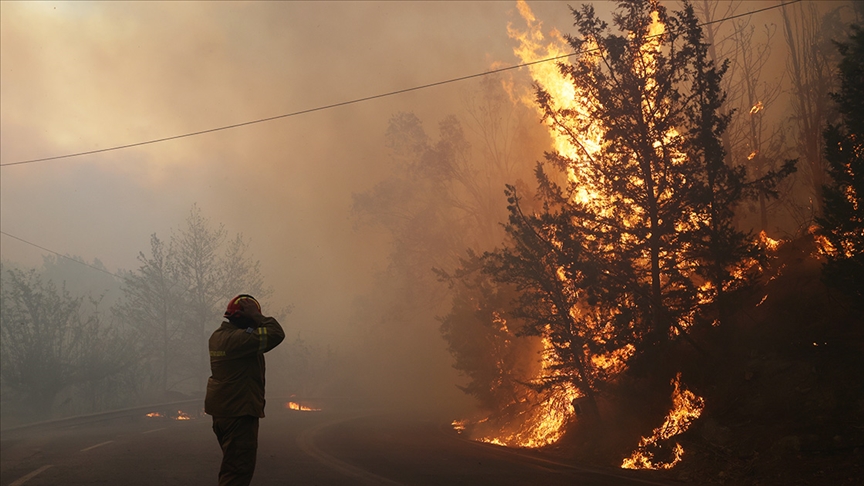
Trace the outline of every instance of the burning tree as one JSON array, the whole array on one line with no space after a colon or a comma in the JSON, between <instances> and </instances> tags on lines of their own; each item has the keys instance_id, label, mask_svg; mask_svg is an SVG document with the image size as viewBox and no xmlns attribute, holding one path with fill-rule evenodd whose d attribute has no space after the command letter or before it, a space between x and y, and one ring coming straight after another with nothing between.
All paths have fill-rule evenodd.
<instances>
[{"instance_id":1,"label":"burning tree","mask_svg":"<svg viewBox=\"0 0 864 486\"><path fill-rule=\"evenodd\" d=\"M827 284L843 288L860 302L864 301L864 86L860 83L864 72L864 32L858 27L854 27L848 43L837 45L844 57L840 65L840 91L832 96L838 105L842 121L837 125L829 125L824 134L829 172L833 182L824 187L824 217L818 220L825 231L825 236L830 244L823 275Z\"/></svg>"},{"instance_id":2,"label":"burning tree","mask_svg":"<svg viewBox=\"0 0 864 486\"><path fill-rule=\"evenodd\" d=\"M448 345L448 349L455 359L454 367L469 378L468 385L458 387L476 399L483 409L500 413L498 409L503 403L524 403L527 390L522 384L537 375L536 351L540 349L538 341L518 338L524 323L510 314L510 301L516 296L513 287L496 282L485 273L478 271L482 264L482 259L471 252L468 259L463 261L461 273L455 277L440 273L454 287L451 311L441 319L441 332Z\"/></svg>"},{"instance_id":3,"label":"burning tree","mask_svg":"<svg viewBox=\"0 0 864 486\"><path fill-rule=\"evenodd\" d=\"M734 208L746 198L771 191L778 180L794 169L792 163L755 181L747 181L744 169L727 166L721 138L730 118L718 112L725 97L719 85L726 68L713 66L693 9L687 2L682 11L670 14L659 2L621 1L613 23L623 34L610 34L608 25L597 17L591 5L573 11L579 36L566 38L577 56L573 64L561 63L557 73L534 71L537 105L555 140L555 151L536 167L538 210L526 211L524 195L514 186L507 187L509 217L506 247L485 255L485 270L500 283L515 285L519 295L513 315L526 321L522 333L541 337L546 345L542 375L533 383L540 389L559 390L572 399L584 395L590 408L596 409L595 394L621 371L632 355L669 349L670 337L683 338L698 348L688 332L696 325L718 324L723 317L728 294L747 283L748 269L757 262L758 248L753 238L733 227ZM530 10L520 3L522 14L531 24ZM668 382L668 376L656 376L657 383Z\"/></svg>"}]
</instances>

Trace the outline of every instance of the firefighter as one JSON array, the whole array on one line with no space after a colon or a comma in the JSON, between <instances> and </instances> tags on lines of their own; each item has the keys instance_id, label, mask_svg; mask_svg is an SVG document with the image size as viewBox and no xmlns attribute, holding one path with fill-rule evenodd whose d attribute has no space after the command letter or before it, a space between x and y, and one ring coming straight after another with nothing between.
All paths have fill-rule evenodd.
<instances>
[{"instance_id":1,"label":"firefighter","mask_svg":"<svg viewBox=\"0 0 864 486\"><path fill-rule=\"evenodd\" d=\"M284 332L276 319L262 315L260 305L253 296L242 294L231 299L224 314L225 320L209 339L209 351L212 376L208 379L205 402L205 412L213 417L213 428L223 452L223 458L219 474L219 486L245 486L250 484L254 471L256 462L259 419L264 417L265 365L264 354L280 344L284 338Z\"/></svg>"}]
</instances>

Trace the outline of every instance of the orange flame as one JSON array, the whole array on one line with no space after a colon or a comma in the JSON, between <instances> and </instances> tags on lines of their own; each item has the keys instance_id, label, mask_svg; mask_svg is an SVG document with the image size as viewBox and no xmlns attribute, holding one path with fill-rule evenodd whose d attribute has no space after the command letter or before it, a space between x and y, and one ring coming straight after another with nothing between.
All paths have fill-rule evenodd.
<instances>
[{"instance_id":1,"label":"orange flame","mask_svg":"<svg viewBox=\"0 0 864 486\"><path fill-rule=\"evenodd\" d=\"M150 418L163 417L163 415L157 412L150 412L152 413L147 413L145 416Z\"/></svg>"},{"instance_id":2,"label":"orange flame","mask_svg":"<svg viewBox=\"0 0 864 486\"><path fill-rule=\"evenodd\" d=\"M190 420L193 418L184 412L178 409L177 414L175 420Z\"/></svg>"},{"instance_id":3,"label":"orange flame","mask_svg":"<svg viewBox=\"0 0 864 486\"><path fill-rule=\"evenodd\" d=\"M322 410L319 408L315 408L303 405L293 401L290 401L285 404L285 408L288 409L298 411L308 411L315 412Z\"/></svg>"},{"instance_id":4,"label":"orange flame","mask_svg":"<svg viewBox=\"0 0 864 486\"><path fill-rule=\"evenodd\" d=\"M771 251L776 251L782 244L784 240L776 240L771 238L767 236L767 234L764 230L759 233L759 239L765 249Z\"/></svg>"},{"instance_id":5,"label":"orange flame","mask_svg":"<svg viewBox=\"0 0 864 486\"><path fill-rule=\"evenodd\" d=\"M642 438L636 450L622 462L621 468L634 469L671 469L683 458L684 448L677 442L672 451L672 460L668 462L655 462L654 455L649 448L656 446L659 441L671 438L686 431L701 414L704 408L704 399L681 387L680 382L680 371L672 382L674 389L672 394L673 406L661 427L654 429L652 437Z\"/></svg>"},{"instance_id":6,"label":"orange flame","mask_svg":"<svg viewBox=\"0 0 864 486\"><path fill-rule=\"evenodd\" d=\"M591 122L590 111L587 94L561 73L556 62L543 62L528 66L531 77L540 87L551 95L551 102L554 110L568 110L577 122L579 135L574 140L573 133L555 127L552 120L546 120L555 151L573 161L575 165L568 170L571 180L578 181L579 177L578 169L581 164L595 156L602 147L603 132L597 124ZM560 33L556 30L550 31L548 43L542 31L542 22L536 21L529 7L523 0L519 0L517 4L520 13L526 24L527 30L523 32L514 28L512 24L508 25L508 35L519 43L514 49L514 54L524 63L534 62L542 59L559 58L559 62L566 62L566 56L572 53L572 49ZM518 97L524 104L537 110L541 117L545 115L534 99L533 92L526 90ZM589 201L594 195L590 188L584 185L574 197L583 202ZM587 45L586 50L591 51L595 46Z\"/></svg>"},{"instance_id":7,"label":"orange flame","mask_svg":"<svg viewBox=\"0 0 864 486\"><path fill-rule=\"evenodd\" d=\"M575 416L573 401L583 396L572 384L565 383L543 395L532 391L522 402L513 404L520 410L515 420L496 430L482 434L474 439L482 442L511 447L537 448L553 444L563 436L566 424ZM555 356L549 338L543 338L544 356L538 378L547 377L554 373L551 368ZM466 420L457 420L451 424L460 434L470 422ZM486 423L486 431L492 425L487 418L474 423L474 425Z\"/></svg>"},{"instance_id":8,"label":"orange flame","mask_svg":"<svg viewBox=\"0 0 864 486\"><path fill-rule=\"evenodd\" d=\"M546 117L530 90L514 93L511 85L504 85L514 99L534 108L546 121L554 150L571 161L566 174L575 187L573 199L589 205L599 197L599 190L590 184L585 172L602 149L605 128L592 117L593 108L588 92L562 73L556 62L541 62L528 66L531 77L536 84L549 94L552 111L556 113L566 112L568 129ZM534 448L553 444L563 436L565 425L575 417L574 401L584 395L577 388L565 380L563 384L545 394L531 393L510 405L518 411L515 418L502 428L488 432L489 423L483 424L487 431L476 440L505 446ZM519 0L516 5L525 24L524 32L508 23L508 35L518 43L513 52L523 63L531 63L543 59L556 58L563 63L573 50L559 32L553 30L546 36L531 10L523 0ZM646 41L641 47L642 61L639 68L644 70L651 84L650 74L656 69L656 57L660 50L665 26L660 22L658 13L654 12ZM612 375L621 372L636 349L632 345L603 355L592 356L591 365L597 370ZM544 347L543 358L537 381L555 377L554 363L559 361L547 336L542 339ZM580 54L582 62L601 62L600 53L596 44L588 42ZM645 112L663 110L653 98L642 101ZM679 135L673 129L654 145L659 150L664 150L663 143ZM454 421L453 426L457 431L464 431L468 421ZM575 318L586 310L574 306L568 312ZM560 267L557 271L558 278L567 282L566 268ZM685 163L683 155L675 158L676 163ZM612 210L601 206L598 211ZM474 424L486 422L488 418Z\"/></svg>"},{"instance_id":9,"label":"orange flame","mask_svg":"<svg viewBox=\"0 0 864 486\"><path fill-rule=\"evenodd\" d=\"M754 115L760 112L761 112L764 107L763 103L759 100L750 110L750 115Z\"/></svg>"}]
</instances>

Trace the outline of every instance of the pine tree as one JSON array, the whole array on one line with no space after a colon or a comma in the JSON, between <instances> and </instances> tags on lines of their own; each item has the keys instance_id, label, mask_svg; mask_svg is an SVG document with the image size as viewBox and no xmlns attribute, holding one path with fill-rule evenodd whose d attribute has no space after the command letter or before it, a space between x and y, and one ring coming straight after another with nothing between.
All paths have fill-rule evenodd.
<instances>
[{"instance_id":1,"label":"pine tree","mask_svg":"<svg viewBox=\"0 0 864 486\"><path fill-rule=\"evenodd\" d=\"M818 220L831 247L823 271L823 277L828 285L838 287L856 298L857 303L864 302L864 33L859 26L853 26L849 42L837 44L843 59L840 64L840 90L832 96L838 106L842 119L838 125L829 125L824 133L829 174L833 182L823 187L824 203L824 217Z\"/></svg>"},{"instance_id":2,"label":"pine tree","mask_svg":"<svg viewBox=\"0 0 864 486\"><path fill-rule=\"evenodd\" d=\"M743 169L726 166L720 138L730 119L718 112L724 97L719 85L726 66L716 67L710 62L698 22L688 2L681 11L670 14L657 2L622 0L612 20L622 34L609 33L609 26L597 17L591 5L573 11L579 36L567 38L579 57L559 69L573 83L573 100L558 100L538 86L537 100L550 126L570 143L572 151L546 154L546 163L537 165L538 196L544 208L531 214L522 211L523 202L513 187L508 188L510 219L506 228L510 239L508 246L487 256L487 270L500 281L515 284L521 294L518 314L527 320L527 332L548 337L552 343L558 370L549 381L569 381L590 398L635 350L663 350L673 335L697 345L687 333L695 325L717 321L725 294L746 281L745 267L757 256L753 237L735 229L731 220L737 203L760 192L770 193L779 178L794 169L791 164L756 181L746 181Z\"/></svg>"}]
</instances>

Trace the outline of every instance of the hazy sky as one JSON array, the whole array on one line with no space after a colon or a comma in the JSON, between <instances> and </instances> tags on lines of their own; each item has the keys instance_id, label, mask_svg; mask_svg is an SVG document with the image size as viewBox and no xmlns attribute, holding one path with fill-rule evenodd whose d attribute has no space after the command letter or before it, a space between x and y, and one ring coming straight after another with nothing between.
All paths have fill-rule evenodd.
<instances>
[{"instance_id":1,"label":"hazy sky","mask_svg":"<svg viewBox=\"0 0 864 486\"><path fill-rule=\"evenodd\" d=\"M505 27L515 14L514 2L5 2L0 3L2 74L0 81L0 142L2 163L90 150L181 134L301 110L484 71L494 62L516 63ZM415 111L432 129L442 116L461 109L460 93L472 88L471 81L247 127L103 154L2 168L1 230L60 253L100 259L112 270L136 268L136 253L149 250L149 235L154 232L167 239L171 229L180 226L194 202L214 224L222 222L230 233L243 232L263 267L266 281L276 289L275 300L297 303L298 316L317 304L352 295L382 263L381 241L355 232L349 211L352 193L366 190L382 177L383 138L389 116L399 111ZM1 258L38 265L44 252L3 235ZM558 16L563 29L571 22L565 2L546 2L535 6L538 15ZM323 320L338 319L319 308L312 313Z\"/></svg>"},{"instance_id":2,"label":"hazy sky","mask_svg":"<svg viewBox=\"0 0 864 486\"><path fill-rule=\"evenodd\" d=\"M20 2L0 1L0 158L3 164L150 140L268 117L486 71L494 64L516 64L506 24L519 21L514 2ZM268 283L276 290L273 301L296 304L295 319L322 330L337 330L347 314L335 302L349 302L385 262L384 240L365 230L356 230L350 213L351 193L366 191L383 177L384 135L389 117L400 111L414 111L432 132L443 115L462 112L464 93L477 88L477 79L261 124L113 152L2 168L0 183L0 223L3 231L60 253L101 260L110 270L137 268L137 252L148 251L151 232L168 239L171 229L179 227L195 203L214 224L224 223L229 234L244 233ZM544 27L573 32L568 2L529 2ZM0 258L39 265L43 251L2 235ZM596 1L598 11L606 11L613 5Z\"/></svg>"}]
</instances>

